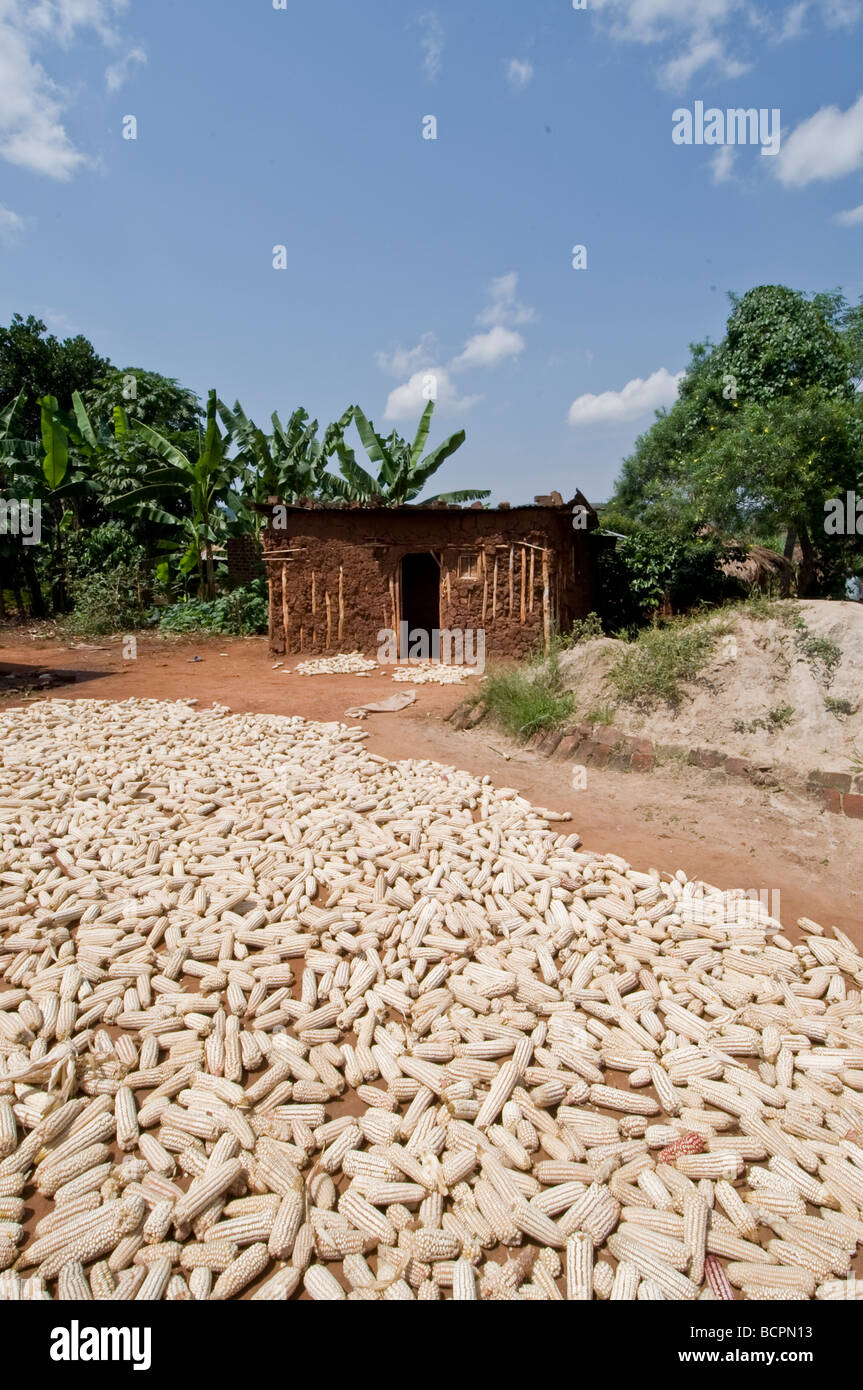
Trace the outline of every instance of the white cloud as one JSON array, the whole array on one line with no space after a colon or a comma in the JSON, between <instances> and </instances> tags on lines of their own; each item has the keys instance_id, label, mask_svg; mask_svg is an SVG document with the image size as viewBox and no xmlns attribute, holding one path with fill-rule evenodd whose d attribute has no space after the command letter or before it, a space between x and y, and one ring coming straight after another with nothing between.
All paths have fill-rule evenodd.
<instances>
[{"instance_id":1,"label":"white cloud","mask_svg":"<svg viewBox=\"0 0 863 1390\"><path fill-rule=\"evenodd\" d=\"M507 79L512 87L518 89L526 87L534 76L534 67L529 61L524 61L513 59L508 63L507 74Z\"/></svg>"},{"instance_id":2,"label":"white cloud","mask_svg":"<svg viewBox=\"0 0 863 1390\"><path fill-rule=\"evenodd\" d=\"M712 183L721 184L731 181L733 177L733 168L737 151L732 145L721 146L711 161L712 175Z\"/></svg>"},{"instance_id":3,"label":"white cloud","mask_svg":"<svg viewBox=\"0 0 863 1390\"><path fill-rule=\"evenodd\" d=\"M535 317L535 311L517 300L518 278L517 272L510 272L491 281L489 293L489 304L477 317L477 324L493 326L498 325L516 326L532 322Z\"/></svg>"},{"instance_id":4,"label":"white cloud","mask_svg":"<svg viewBox=\"0 0 863 1390\"><path fill-rule=\"evenodd\" d=\"M129 76L130 70L133 64L147 64L147 53L142 47L135 47L128 51L124 56L108 66L105 72L107 90L112 93L120 90L125 84Z\"/></svg>"},{"instance_id":5,"label":"white cloud","mask_svg":"<svg viewBox=\"0 0 863 1390\"><path fill-rule=\"evenodd\" d=\"M679 383L685 373L670 374L666 368L661 368L646 379L636 378L627 383L621 391L607 391L597 395L588 393L577 398L570 407L568 423L573 426L581 426L629 421L658 408L671 405L677 397Z\"/></svg>"},{"instance_id":6,"label":"white cloud","mask_svg":"<svg viewBox=\"0 0 863 1390\"><path fill-rule=\"evenodd\" d=\"M432 81L437 78L442 70L442 55L444 47L444 32L439 17L435 11L428 11L419 17L419 23L423 30L423 36L421 40L421 47L423 51L423 65L427 78Z\"/></svg>"},{"instance_id":7,"label":"white cloud","mask_svg":"<svg viewBox=\"0 0 863 1390\"><path fill-rule=\"evenodd\" d=\"M477 395L460 397L456 386L446 367L434 366L413 374L409 381L389 392L385 410L385 418L392 421L414 419L425 409L430 399L435 399L437 409L447 413L466 411L483 398Z\"/></svg>"},{"instance_id":8,"label":"white cloud","mask_svg":"<svg viewBox=\"0 0 863 1390\"><path fill-rule=\"evenodd\" d=\"M425 332L415 347L407 349L400 347L391 352L379 352L375 354L378 367L394 376L408 375L408 380L389 393L385 414L387 419L398 420L415 416L432 397L444 412L465 411L482 399L479 395L460 397L454 378L461 371L478 368L494 369L506 360L518 357L526 348L525 340L512 326L530 322L534 317L534 310L518 301L518 273L510 272L491 281L488 303L476 320L489 330L469 337L462 351L442 366L435 333Z\"/></svg>"},{"instance_id":9,"label":"white cloud","mask_svg":"<svg viewBox=\"0 0 863 1390\"><path fill-rule=\"evenodd\" d=\"M474 367L495 367L508 358L519 356L525 350L525 342L520 334L501 325L495 325L487 333L475 335L469 339L463 351L450 363L452 372Z\"/></svg>"},{"instance_id":10,"label":"white cloud","mask_svg":"<svg viewBox=\"0 0 863 1390\"><path fill-rule=\"evenodd\" d=\"M801 37L806 31L806 18L811 12L830 28L854 28L863 13L863 0L793 0L780 28L776 11L763 0L590 0L591 9L606 22L612 39L667 47L673 44L677 51L659 67L661 84L674 89L684 88L696 74L706 72L729 80L740 76L752 66L746 44L758 37L770 44Z\"/></svg>"},{"instance_id":11,"label":"white cloud","mask_svg":"<svg viewBox=\"0 0 863 1390\"><path fill-rule=\"evenodd\" d=\"M830 180L842 177L863 167L863 94L855 104L843 113L837 106L824 107L799 125L783 142L776 164L776 173L785 186L802 187L816 180Z\"/></svg>"},{"instance_id":12,"label":"white cloud","mask_svg":"<svg viewBox=\"0 0 863 1390\"><path fill-rule=\"evenodd\" d=\"M403 377L412 373L421 367L431 365L437 358L436 337L435 333L427 332L422 335L419 342L414 348L408 349L397 347L390 353L379 351L374 355L378 366L387 373L396 377Z\"/></svg>"},{"instance_id":13,"label":"white cloud","mask_svg":"<svg viewBox=\"0 0 863 1390\"><path fill-rule=\"evenodd\" d=\"M7 240L13 239L23 228L24 223L22 218L12 210L0 204L0 238Z\"/></svg>"},{"instance_id":14,"label":"white cloud","mask_svg":"<svg viewBox=\"0 0 863 1390\"><path fill-rule=\"evenodd\" d=\"M697 72L705 68L711 68L724 78L731 79L741 76L752 66L727 55L723 43L717 38L695 39L688 48L675 58L667 62L662 69L662 78L664 85L672 89L679 90L687 86Z\"/></svg>"},{"instance_id":15,"label":"white cloud","mask_svg":"<svg viewBox=\"0 0 863 1390\"><path fill-rule=\"evenodd\" d=\"M128 0L0 0L0 156L13 164L61 181L69 179L88 162L87 156L75 147L63 124L70 94L54 82L40 60L40 50L50 43L70 44L88 30L93 30L105 45L114 46L120 41L111 21L127 9Z\"/></svg>"},{"instance_id":16,"label":"white cloud","mask_svg":"<svg viewBox=\"0 0 863 1390\"><path fill-rule=\"evenodd\" d=\"M836 215L834 219L838 224L845 226L855 226L863 224L863 203L857 207L841 212Z\"/></svg>"}]
</instances>

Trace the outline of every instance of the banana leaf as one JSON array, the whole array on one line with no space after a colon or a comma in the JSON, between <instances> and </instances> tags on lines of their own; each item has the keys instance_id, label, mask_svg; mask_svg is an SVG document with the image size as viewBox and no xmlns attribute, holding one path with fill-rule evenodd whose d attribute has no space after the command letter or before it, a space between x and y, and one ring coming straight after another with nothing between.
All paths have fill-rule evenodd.
<instances>
[{"instance_id":1,"label":"banana leaf","mask_svg":"<svg viewBox=\"0 0 863 1390\"><path fill-rule=\"evenodd\" d=\"M75 391L72 397L74 415L78 434L85 445L94 451L98 448L99 442L79 392Z\"/></svg>"},{"instance_id":2,"label":"banana leaf","mask_svg":"<svg viewBox=\"0 0 863 1390\"><path fill-rule=\"evenodd\" d=\"M58 404L55 397L46 396L40 399L41 413L41 430L44 453L43 468L44 476L50 487L57 488L62 482L68 466L68 438L66 430L58 417Z\"/></svg>"},{"instance_id":3,"label":"banana leaf","mask_svg":"<svg viewBox=\"0 0 863 1390\"><path fill-rule=\"evenodd\" d=\"M26 397L24 392L22 391L0 411L0 437L5 441L11 436L13 428L23 408Z\"/></svg>"},{"instance_id":4,"label":"banana leaf","mask_svg":"<svg viewBox=\"0 0 863 1390\"><path fill-rule=\"evenodd\" d=\"M410 458L411 468L415 469L423 457L423 452L428 439L435 403L432 399L428 404L420 421L414 441L410 451Z\"/></svg>"}]
</instances>

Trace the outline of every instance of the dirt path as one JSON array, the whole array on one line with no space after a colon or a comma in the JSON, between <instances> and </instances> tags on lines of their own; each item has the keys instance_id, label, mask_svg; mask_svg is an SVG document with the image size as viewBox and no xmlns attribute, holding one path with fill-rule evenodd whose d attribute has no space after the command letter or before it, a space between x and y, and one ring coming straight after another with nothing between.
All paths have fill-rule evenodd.
<instances>
[{"instance_id":1,"label":"dirt path","mask_svg":"<svg viewBox=\"0 0 863 1390\"><path fill-rule=\"evenodd\" d=\"M17 678L40 668L76 674L75 682L32 695L36 699L197 698L203 706L216 701L238 712L263 712L342 722L347 708L402 691L415 691L417 703L395 714L371 715L365 723L370 749L394 759L425 758L492 776L496 784L512 786L539 806L572 813L572 825L590 850L610 850L640 868L679 869L723 888L781 894L781 919L792 925L801 914L843 929L863 947L863 823L822 812L804 797L762 790L682 765L647 774L590 769L586 790L572 788L572 765L536 757L486 727L458 733L442 720L477 682L472 678L465 687L413 686L393 683L390 672L345 676L302 677L273 668L265 638L175 640L139 635L136 660L124 660L121 639L100 639L97 650L6 631L0 647L0 699L21 704L21 695L2 694L9 673Z\"/></svg>"}]
</instances>

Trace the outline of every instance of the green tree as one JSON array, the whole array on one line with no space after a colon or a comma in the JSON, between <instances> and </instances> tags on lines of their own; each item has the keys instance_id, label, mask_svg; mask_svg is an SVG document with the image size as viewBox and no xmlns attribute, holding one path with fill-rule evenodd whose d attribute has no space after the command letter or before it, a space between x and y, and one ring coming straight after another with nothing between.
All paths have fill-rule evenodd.
<instances>
[{"instance_id":1,"label":"green tree","mask_svg":"<svg viewBox=\"0 0 863 1390\"><path fill-rule=\"evenodd\" d=\"M296 409L285 425L275 411L272 416L273 433L268 436L247 416L238 400L231 411L220 401L219 412L224 425L238 446L233 462L237 473L237 490L244 502L265 503L271 496L290 503L302 497L332 498L337 495L333 487L334 478L325 468L341 442L353 413L351 407L336 421L327 426L322 439L318 438L318 420L309 420L308 412L301 407Z\"/></svg>"},{"instance_id":2,"label":"green tree","mask_svg":"<svg viewBox=\"0 0 863 1390\"><path fill-rule=\"evenodd\" d=\"M214 545L225 531L226 507L232 496L233 464L227 454L231 437L221 435L217 421L217 397L214 389L209 394L206 417L206 430L192 459L163 436L139 421L133 427L152 448L163 462L144 479L144 484L113 502L117 511L142 510L183 539L164 542L164 548L175 554L180 552L179 569L184 576L197 572L199 596L211 600L215 598Z\"/></svg>"},{"instance_id":3,"label":"green tree","mask_svg":"<svg viewBox=\"0 0 863 1390\"><path fill-rule=\"evenodd\" d=\"M54 396L63 410L71 409L73 391L89 388L109 370L110 362L98 354L87 338L79 334L62 340L48 333L46 324L30 314L26 319L16 313L8 327L0 327L0 400L8 400L23 392L26 399L20 422L21 436L26 439L35 439L41 431L39 400L46 396Z\"/></svg>"},{"instance_id":4,"label":"green tree","mask_svg":"<svg viewBox=\"0 0 863 1390\"><path fill-rule=\"evenodd\" d=\"M854 487L860 475L860 397L855 388L863 373L863 304L852 309L839 291L808 297L781 286L760 286L740 298L732 296L732 311L721 344L695 343L677 400L636 443L634 453L624 461L612 506L637 519L688 525L695 532L706 523L730 529L740 539L766 539L784 528L786 554L790 559L798 540L803 557L798 584L804 594L827 582L842 548L827 542L824 532L824 504L844 487Z\"/></svg>"},{"instance_id":5,"label":"green tree","mask_svg":"<svg viewBox=\"0 0 863 1390\"><path fill-rule=\"evenodd\" d=\"M414 440L411 444L394 430L386 439L379 435L359 407L354 407L353 416L361 439L371 462L379 468L375 477L357 463L353 450L342 443L337 448L342 479L334 479L334 487L346 500L366 502L377 500L387 505L402 505L418 497L429 479L464 442L466 436L463 430L456 432L424 457L424 451L430 431L434 402L430 401L422 415ZM438 495L425 501L432 502L458 503L489 497L489 490L469 489Z\"/></svg>"}]
</instances>

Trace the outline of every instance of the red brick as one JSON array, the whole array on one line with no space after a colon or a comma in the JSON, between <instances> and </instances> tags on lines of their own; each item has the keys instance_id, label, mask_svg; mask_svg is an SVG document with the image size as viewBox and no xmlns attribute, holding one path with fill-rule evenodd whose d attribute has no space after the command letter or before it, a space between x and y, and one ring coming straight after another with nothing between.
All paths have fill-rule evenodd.
<instances>
[{"instance_id":1,"label":"red brick","mask_svg":"<svg viewBox=\"0 0 863 1390\"><path fill-rule=\"evenodd\" d=\"M480 701L470 712L466 721L465 727L471 729L477 726L485 717L488 711L488 707L484 702Z\"/></svg>"},{"instance_id":2,"label":"red brick","mask_svg":"<svg viewBox=\"0 0 863 1390\"><path fill-rule=\"evenodd\" d=\"M848 793L843 797L843 806L844 814L849 817L863 819L863 795Z\"/></svg>"},{"instance_id":3,"label":"red brick","mask_svg":"<svg viewBox=\"0 0 863 1390\"><path fill-rule=\"evenodd\" d=\"M831 813L841 814L842 810L842 795L838 790L832 789L820 789L817 793L818 799L824 808Z\"/></svg>"},{"instance_id":4,"label":"red brick","mask_svg":"<svg viewBox=\"0 0 863 1390\"><path fill-rule=\"evenodd\" d=\"M631 763L631 767L635 770L639 770L652 771L655 766L655 757L653 753L637 751L632 754Z\"/></svg>"},{"instance_id":5,"label":"red brick","mask_svg":"<svg viewBox=\"0 0 863 1390\"><path fill-rule=\"evenodd\" d=\"M604 766L608 760L610 749L607 747L595 742L589 742L582 746L581 757L583 762L599 766Z\"/></svg>"},{"instance_id":6,"label":"red brick","mask_svg":"<svg viewBox=\"0 0 863 1390\"><path fill-rule=\"evenodd\" d=\"M654 755L655 749L653 741L647 738L636 737L630 740L630 745L634 753Z\"/></svg>"},{"instance_id":7,"label":"red brick","mask_svg":"<svg viewBox=\"0 0 863 1390\"><path fill-rule=\"evenodd\" d=\"M613 748L620 742L622 737L619 731L612 726L601 726L594 735L594 741L607 748Z\"/></svg>"},{"instance_id":8,"label":"red brick","mask_svg":"<svg viewBox=\"0 0 863 1390\"><path fill-rule=\"evenodd\" d=\"M835 772L813 771L809 776L809 784L821 788L834 789L843 793L851 791L851 774Z\"/></svg>"},{"instance_id":9,"label":"red brick","mask_svg":"<svg viewBox=\"0 0 863 1390\"><path fill-rule=\"evenodd\" d=\"M723 765L726 772L734 776L748 776L750 772L750 765L747 760L740 758L730 757L725 760Z\"/></svg>"},{"instance_id":10,"label":"red brick","mask_svg":"<svg viewBox=\"0 0 863 1390\"><path fill-rule=\"evenodd\" d=\"M726 755L716 750L708 749L693 749L689 756L690 763L701 768L709 769L722 766L726 760Z\"/></svg>"},{"instance_id":11,"label":"red brick","mask_svg":"<svg viewBox=\"0 0 863 1390\"><path fill-rule=\"evenodd\" d=\"M560 759L568 759L574 756L582 741L579 735L577 734L571 734L561 739L554 751L555 758Z\"/></svg>"}]
</instances>

